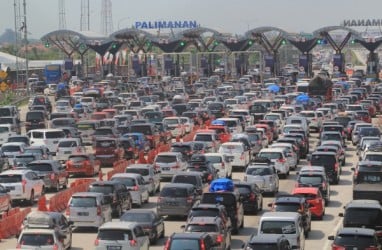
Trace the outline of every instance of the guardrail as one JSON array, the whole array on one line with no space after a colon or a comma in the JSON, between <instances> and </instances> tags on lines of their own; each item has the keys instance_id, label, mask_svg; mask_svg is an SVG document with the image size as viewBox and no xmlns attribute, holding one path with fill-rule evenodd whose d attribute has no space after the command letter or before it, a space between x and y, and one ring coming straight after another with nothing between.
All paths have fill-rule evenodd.
<instances>
[{"instance_id":1,"label":"guardrail","mask_svg":"<svg viewBox=\"0 0 382 250\"><path fill-rule=\"evenodd\" d=\"M31 212L31 207L22 210L18 207L10 209L7 213L3 213L2 217L0 221L0 239L6 239L12 236L17 235L20 233L20 229L23 221L27 214Z\"/></svg>"}]
</instances>

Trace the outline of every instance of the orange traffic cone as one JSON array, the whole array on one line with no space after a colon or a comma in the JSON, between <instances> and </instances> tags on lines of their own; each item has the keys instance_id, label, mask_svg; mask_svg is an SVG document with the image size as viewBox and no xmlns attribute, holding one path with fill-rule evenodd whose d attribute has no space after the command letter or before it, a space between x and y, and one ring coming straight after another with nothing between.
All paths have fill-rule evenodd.
<instances>
[{"instance_id":1,"label":"orange traffic cone","mask_svg":"<svg viewBox=\"0 0 382 250\"><path fill-rule=\"evenodd\" d=\"M48 211L46 204L46 199L45 195L44 195L40 197L38 201L38 211Z\"/></svg>"},{"instance_id":2,"label":"orange traffic cone","mask_svg":"<svg viewBox=\"0 0 382 250\"><path fill-rule=\"evenodd\" d=\"M146 164L147 162L145 158L144 153L145 152L141 151L139 153L139 158L138 162L141 164Z\"/></svg>"}]
</instances>

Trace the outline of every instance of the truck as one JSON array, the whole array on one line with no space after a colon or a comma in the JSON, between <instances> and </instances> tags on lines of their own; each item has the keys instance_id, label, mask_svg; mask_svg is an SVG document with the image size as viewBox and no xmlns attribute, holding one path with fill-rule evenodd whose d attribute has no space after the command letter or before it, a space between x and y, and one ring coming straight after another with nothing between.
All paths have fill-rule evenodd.
<instances>
[{"instance_id":1,"label":"truck","mask_svg":"<svg viewBox=\"0 0 382 250\"><path fill-rule=\"evenodd\" d=\"M309 97L319 97L325 102L331 102L332 100L332 94L333 82L326 76L322 74L319 74L309 81L308 89L308 93Z\"/></svg>"}]
</instances>

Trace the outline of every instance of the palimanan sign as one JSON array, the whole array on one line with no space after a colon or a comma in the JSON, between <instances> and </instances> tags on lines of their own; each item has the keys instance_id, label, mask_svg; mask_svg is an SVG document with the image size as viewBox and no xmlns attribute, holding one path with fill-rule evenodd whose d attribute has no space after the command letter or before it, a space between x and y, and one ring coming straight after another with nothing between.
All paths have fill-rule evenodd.
<instances>
[{"instance_id":1,"label":"palimanan sign","mask_svg":"<svg viewBox=\"0 0 382 250\"><path fill-rule=\"evenodd\" d=\"M357 27L374 26L381 26L382 23L382 19L351 19L347 20L344 20L342 24L343 26L348 27Z\"/></svg>"},{"instance_id":2,"label":"palimanan sign","mask_svg":"<svg viewBox=\"0 0 382 250\"><path fill-rule=\"evenodd\" d=\"M185 20L183 21L177 20L179 21L136 21L135 24L135 28L138 29L178 29L176 28L183 29L196 28L199 26L196 21L189 21Z\"/></svg>"}]
</instances>

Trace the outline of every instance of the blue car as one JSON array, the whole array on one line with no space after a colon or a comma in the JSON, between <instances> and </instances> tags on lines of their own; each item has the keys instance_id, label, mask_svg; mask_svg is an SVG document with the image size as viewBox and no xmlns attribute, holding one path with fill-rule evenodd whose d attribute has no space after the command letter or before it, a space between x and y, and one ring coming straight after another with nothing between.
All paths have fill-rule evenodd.
<instances>
[{"instance_id":1,"label":"blue car","mask_svg":"<svg viewBox=\"0 0 382 250\"><path fill-rule=\"evenodd\" d=\"M142 133L125 133L127 134L123 134L122 138L127 138L132 137L135 142L135 144L139 151L142 150L149 151L150 149L150 143L146 138L146 136Z\"/></svg>"}]
</instances>

